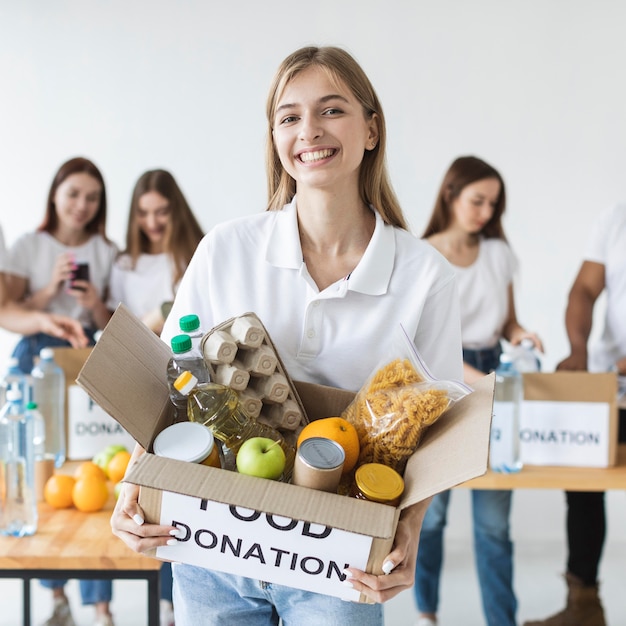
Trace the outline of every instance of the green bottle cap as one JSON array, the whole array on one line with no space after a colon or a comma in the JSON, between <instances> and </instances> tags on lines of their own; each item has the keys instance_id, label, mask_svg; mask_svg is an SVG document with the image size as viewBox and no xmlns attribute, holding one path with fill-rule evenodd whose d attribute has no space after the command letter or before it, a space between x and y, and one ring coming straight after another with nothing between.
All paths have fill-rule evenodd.
<instances>
[{"instance_id":1,"label":"green bottle cap","mask_svg":"<svg viewBox=\"0 0 626 626\"><path fill-rule=\"evenodd\" d=\"M27 403L26 408L28 410L34 410L38 408L38 404L35 402L31 401Z\"/></svg>"},{"instance_id":2,"label":"green bottle cap","mask_svg":"<svg viewBox=\"0 0 626 626\"><path fill-rule=\"evenodd\" d=\"M191 338L187 335L175 335L171 340L171 348L173 353L178 354L183 353L189 351L192 347L192 343Z\"/></svg>"},{"instance_id":3,"label":"green bottle cap","mask_svg":"<svg viewBox=\"0 0 626 626\"><path fill-rule=\"evenodd\" d=\"M187 315L180 318L179 323L180 329L185 332L191 332L197 330L200 326L199 317L194 314L190 315Z\"/></svg>"}]
</instances>

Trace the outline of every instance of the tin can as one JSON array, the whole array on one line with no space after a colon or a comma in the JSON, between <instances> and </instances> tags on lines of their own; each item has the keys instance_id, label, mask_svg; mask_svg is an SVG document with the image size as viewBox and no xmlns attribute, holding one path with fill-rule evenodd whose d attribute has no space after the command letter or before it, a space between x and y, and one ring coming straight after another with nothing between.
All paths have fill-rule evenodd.
<instances>
[{"instance_id":1,"label":"tin can","mask_svg":"<svg viewBox=\"0 0 626 626\"><path fill-rule=\"evenodd\" d=\"M204 426L195 422L178 422L166 428L158 434L153 443L154 455L220 468L221 466L219 454L212 432Z\"/></svg>"},{"instance_id":2,"label":"tin can","mask_svg":"<svg viewBox=\"0 0 626 626\"><path fill-rule=\"evenodd\" d=\"M294 465L294 470L292 482L297 485L329 492L336 492L342 473L345 456L343 448L336 442L330 439L319 437L312 437L302 441L298 448Z\"/></svg>"},{"instance_id":3,"label":"tin can","mask_svg":"<svg viewBox=\"0 0 626 626\"><path fill-rule=\"evenodd\" d=\"M401 475L397 471L385 465L377 463L367 463L358 467L355 473L354 480L350 495L357 498L387 504L393 506L398 506L404 489L404 481Z\"/></svg>"}]
</instances>

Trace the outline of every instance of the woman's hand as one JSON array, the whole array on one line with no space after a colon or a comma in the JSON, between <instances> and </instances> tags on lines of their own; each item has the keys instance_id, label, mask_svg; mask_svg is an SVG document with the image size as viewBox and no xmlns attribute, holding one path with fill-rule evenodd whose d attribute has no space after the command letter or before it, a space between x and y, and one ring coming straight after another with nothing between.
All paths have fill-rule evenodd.
<instances>
[{"instance_id":1,"label":"woman's hand","mask_svg":"<svg viewBox=\"0 0 626 626\"><path fill-rule=\"evenodd\" d=\"M511 331L509 342L514 346L520 344L523 339L530 339L533 343L534 347L542 353L544 352L544 348L542 343L540 339L536 333L527 331L522 328L519 326Z\"/></svg>"},{"instance_id":2,"label":"woman's hand","mask_svg":"<svg viewBox=\"0 0 626 626\"><path fill-rule=\"evenodd\" d=\"M88 346L88 339L81 325L78 321L68 317L54 314L42 313L37 312L41 316L40 327L42 332L68 341L73 348L83 348Z\"/></svg>"},{"instance_id":3,"label":"woman's hand","mask_svg":"<svg viewBox=\"0 0 626 626\"><path fill-rule=\"evenodd\" d=\"M139 487L130 483L124 483L110 521L113 533L134 551L141 553L157 547L166 545L171 541L175 542L177 531L176 527L145 523L144 513L138 503Z\"/></svg>"},{"instance_id":4,"label":"woman's hand","mask_svg":"<svg viewBox=\"0 0 626 626\"><path fill-rule=\"evenodd\" d=\"M53 267L51 278L48 287L54 296L66 282L72 278L73 272L75 267L74 256L71 252L59 254Z\"/></svg>"},{"instance_id":5,"label":"woman's hand","mask_svg":"<svg viewBox=\"0 0 626 626\"><path fill-rule=\"evenodd\" d=\"M424 516L432 497L402 511L394 539L393 549L384 560L382 568L385 574L377 576L349 567L344 573L348 576L344 582L374 601L380 603L386 602L401 592L413 586L419 538Z\"/></svg>"}]
</instances>

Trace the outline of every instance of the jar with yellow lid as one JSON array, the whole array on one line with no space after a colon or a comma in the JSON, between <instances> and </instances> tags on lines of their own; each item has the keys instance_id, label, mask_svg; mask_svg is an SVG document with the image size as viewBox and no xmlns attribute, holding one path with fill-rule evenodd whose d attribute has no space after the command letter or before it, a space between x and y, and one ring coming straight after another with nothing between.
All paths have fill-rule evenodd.
<instances>
[{"instance_id":1,"label":"jar with yellow lid","mask_svg":"<svg viewBox=\"0 0 626 626\"><path fill-rule=\"evenodd\" d=\"M219 452L212 433L208 428L195 422L178 422L166 428L158 434L153 443L153 450L155 455L220 468L221 464Z\"/></svg>"},{"instance_id":2,"label":"jar with yellow lid","mask_svg":"<svg viewBox=\"0 0 626 626\"><path fill-rule=\"evenodd\" d=\"M404 489L404 481L401 475L393 469L385 465L378 463L367 463L358 467L355 473L350 495L357 498L395 506L398 506Z\"/></svg>"}]
</instances>

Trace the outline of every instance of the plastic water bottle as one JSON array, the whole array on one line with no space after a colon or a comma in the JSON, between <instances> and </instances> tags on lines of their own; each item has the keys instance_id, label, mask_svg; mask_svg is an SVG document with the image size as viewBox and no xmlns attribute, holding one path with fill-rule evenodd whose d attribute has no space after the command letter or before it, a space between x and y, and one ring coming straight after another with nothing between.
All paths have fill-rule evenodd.
<instances>
[{"instance_id":1,"label":"plastic water bottle","mask_svg":"<svg viewBox=\"0 0 626 626\"><path fill-rule=\"evenodd\" d=\"M53 350L49 348L43 348L40 353L40 360L32 370L33 392L33 398L45 420L45 454L53 457L57 468L61 467L65 461L66 457L65 397L65 376L62 368L55 362Z\"/></svg>"},{"instance_id":2,"label":"plastic water bottle","mask_svg":"<svg viewBox=\"0 0 626 626\"><path fill-rule=\"evenodd\" d=\"M540 362L534 350L534 342L529 338L523 338L519 345L514 348L513 355L515 366L520 373L538 372L540 369Z\"/></svg>"},{"instance_id":3,"label":"plastic water bottle","mask_svg":"<svg viewBox=\"0 0 626 626\"><path fill-rule=\"evenodd\" d=\"M45 459L45 421L42 415L38 409L38 404L34 402L30 402L26 404L25 412L26 420L31 420L33 424L33 452L35 461L39 461Z\"/></svg>"},{"instance_id":4,"label":"plastic water bottle","mask_svg":"<svg viewBox=\"0 0 626 626\"><path fill-rule=\"evenodd\" d=\"M18 385L14 383L7 392L7 399L0 413L0 535L23 536L35 534L37 527L38 515L34 484L33 421L27 420L22 409L22 396Z\"/></svg>"},{"instance_id":5,"label":"plastic water bottle","mask_svg":"<svg viewBox=\"0 0 626 626\"><path fill-rule=\"evenodd\" d=\"M7 368L0 384L0 406L3 406L6 401L6 393L12 383L17 382L22 396L22 402L26 402L30 398L31 386L30 377L21 370L19 366L19 360L15 357L10 357L7 363Z\"/></svg>"},{"instance_id":6,"label":"plastic water bottle","mask_svg":"<svg viewBox=\"0 0 626 626\"><path fill-rule=\"evenodd\" d=\"M177 335L172 338L170 343L172 354L167 366L167 376L170 398L176 409L176 421L187 421L187 398L176 389L174 383L183 371L190 371L200 383L209 382L210 378L209 372L200 347L201 333L198 315L188 315L180 318L179 325L184 334Z\"/></svg>"},{"instance_id":7,"label":"plastic water bottle","mask_svg":"<svg viewBox=\"0 0 626 626\"><path fill-rule=\"evenodd\" d=\"M523 394L523 385L521 373L517 370L513 357L507 353L501 353L500 362L495 372L496 377L494 403L494 412L492 422L490 448L490 466L495 471L510 473L519 471L522 467L520 452L520 411Z\"/></svg>"}]
</instances>

